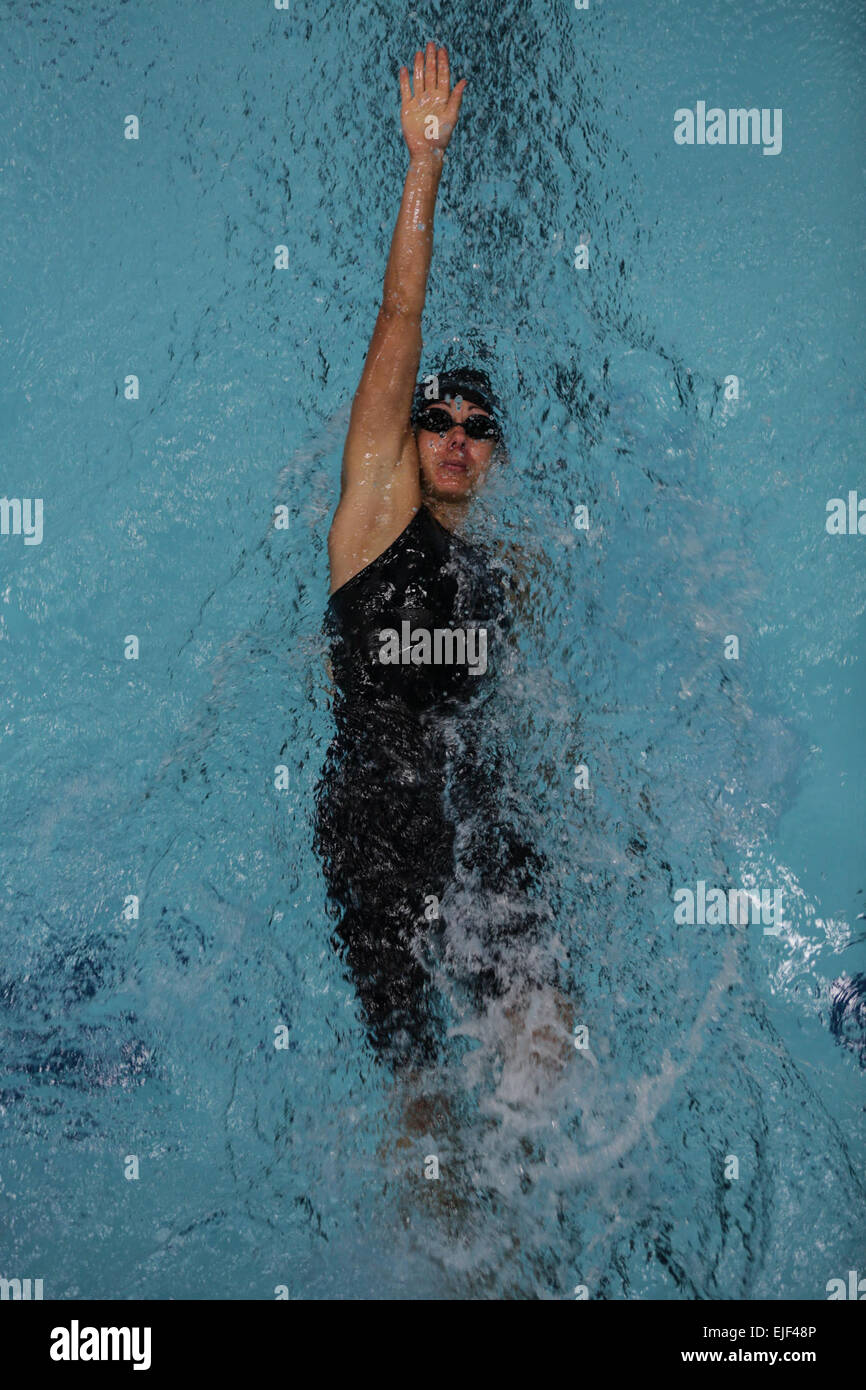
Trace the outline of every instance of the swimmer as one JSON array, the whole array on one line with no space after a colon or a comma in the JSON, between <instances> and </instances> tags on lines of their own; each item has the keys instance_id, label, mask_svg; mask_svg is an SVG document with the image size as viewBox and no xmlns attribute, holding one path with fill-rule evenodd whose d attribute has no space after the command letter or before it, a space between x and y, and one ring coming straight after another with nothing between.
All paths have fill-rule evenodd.
<instances>
[{"instance_id":1,"label":"swimmer","mask_svg":"<svg viewBox=\"0 0 866 1390\"><path fill-rule=\"evenodd\" d=\"M435 205L446 152L456 126L467 81L451 85L448 53L431 42L415 55L412 82L407 67L400 68L401 124L410 160L384 279L383 297L352 409L343 456L340 495L328 537L331 587L326 620L331 646L336 732L318 789L316 839L337 924L333 938L356 985L369 1038L378 1056L394 1066L422 1067L437 1060L443 1029L433 976L442 964L460 967L477 1003L521 994L527 1015L539 984L525 963L548 925L530 896L544 869L544 858L501 821L501 755L491 755L478 738L484 707L495 682L497 659L512 620L508 585L485 552L459 535L471 505L505 451L499 401L486 372L472 366L444 367L417 382L422 352L422 318L432 254ZM484 908L473 915L474 954L437 908L454 879L458 831L463 879ZM491 658L473 668L466 660L433 660L422 635L445 630L466 635L474 628ZM389 663L383 657L385 633L412 634L412 657ZM540 1031L549 1056L549 1023Z\"/></svg>"}]
</instances>

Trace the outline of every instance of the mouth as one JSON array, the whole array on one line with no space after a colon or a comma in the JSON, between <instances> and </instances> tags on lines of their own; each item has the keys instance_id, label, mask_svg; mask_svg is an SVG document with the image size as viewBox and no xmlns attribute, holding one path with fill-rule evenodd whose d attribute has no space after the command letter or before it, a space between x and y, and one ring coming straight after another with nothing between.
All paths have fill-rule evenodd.
<instances>
[{"instance_id":1,"label":"mouth","mask_svg":"<svg viewBox=\"0 0 866 1390\"><path fill-rule=\"evenodd\" d=\"M469 471L467 465L459 460L454 459L450 460L443 460L440 464L440 470L446 474L454 477L467 476Z\"/></svg>"}]
</instances>

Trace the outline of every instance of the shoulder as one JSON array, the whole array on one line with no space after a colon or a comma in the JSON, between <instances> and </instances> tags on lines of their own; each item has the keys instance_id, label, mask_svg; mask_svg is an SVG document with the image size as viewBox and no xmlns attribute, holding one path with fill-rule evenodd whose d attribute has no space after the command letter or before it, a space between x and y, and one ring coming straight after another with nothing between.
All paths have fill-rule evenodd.
<instances>
[{"instance_id":1,"label":"shoulder","mask_svg":"<svg viewBox=\"0 0 866 1390\"><path fill-rule=\"evenodd\" d=\"M510 588L522 589L529 581L534 568L534 558L525 547L511 541L501 541L494 548L493 557L495 565L503 574Z\"/></svg>"},{"instance_id":2,"label":"shoulder","mask_svg":"<svg viewBox=\"0 0 866 1390\"><path fill-rule=\"evenodd\" d=\"M413 535L418 531L423 522L423 508L383 506L365 508L343 498L337 508L328 535L328 551L331 574L331 594L345 587L353 579L370 569L376 561L383 562Z\"/></svg>"},{"instance_id":3,"label":"shoulder","mask_svg":"<svg viewBox=\"0 0 866 1390\"><path fill-rule=\"evenodd\" d=\"M501 541L495 548L495 565L502 577L502 582L508 594L510 604L514 612L523 618L530 618L535 605L533 597L545 568L542 555L525 545L510 541Z\"/></svg>"}]
</instances>

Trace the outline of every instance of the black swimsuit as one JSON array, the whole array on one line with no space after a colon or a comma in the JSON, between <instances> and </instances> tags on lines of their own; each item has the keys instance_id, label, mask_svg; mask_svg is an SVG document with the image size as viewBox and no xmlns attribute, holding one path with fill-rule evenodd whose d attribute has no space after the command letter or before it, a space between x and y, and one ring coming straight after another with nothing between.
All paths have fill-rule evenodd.
<instances>
[{"instance_id":1,"label":"black swimsuit","mask_svg":"<svg viewBox=\"0 0 866 1390\"><path fill-rule=\"evenodd\" d=\"M471 882L475 902L484 890L510 902L537 878L542 861L498 823L498 756L479 738L485 705L494 687L495 666L508 625L506 587L482 550L451 534L423 504L405 529L387 549L329 598L325 627L331 641L336 736L329 749L317 793L316 847L321 857L331 900L339 916L335 944L342 948L362 1003L371 1042L392 1060L430 1061L436 1056L441 1032L431 980L431 951L442 944L444 926L437 904L458 870L463 883ZM533 931L533 914L506 912L510 926L486 914L472 981L476 997L496 993L504 983L500 948L504 940ZM468 659L437 662L411 658L411 645L422 631L432 635L446 631L466 634ZM397 662L383 660L385 632L399 633L403 654ZM486 633L486 671L479 656ZM455 860L456 832L460 831L459 866Z\"/></svg>"}]
</instances>

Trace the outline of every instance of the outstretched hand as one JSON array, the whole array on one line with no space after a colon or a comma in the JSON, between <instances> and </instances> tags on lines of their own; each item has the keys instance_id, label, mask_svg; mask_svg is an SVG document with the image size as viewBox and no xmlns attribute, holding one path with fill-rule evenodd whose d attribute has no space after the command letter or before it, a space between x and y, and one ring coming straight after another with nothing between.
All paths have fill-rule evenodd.
<instances>
[{"instance_id":1,"label":"outstretched hand","mask_svg":"<svg viewBox=\"0 0 866 1390\"><path fill-rule=\"evenodd\" d=\"M410 87L409 72L405 66L400 68L401 112L402 130L411 156L422 155L434 149L443 151L447 146L456 123L467 80L462 78L451 91L448 55L444 47L438 48L431 40L426 47L426 55L416 51L414 62L414 92Z\"/></svg>"}]
</instances>

